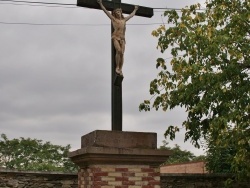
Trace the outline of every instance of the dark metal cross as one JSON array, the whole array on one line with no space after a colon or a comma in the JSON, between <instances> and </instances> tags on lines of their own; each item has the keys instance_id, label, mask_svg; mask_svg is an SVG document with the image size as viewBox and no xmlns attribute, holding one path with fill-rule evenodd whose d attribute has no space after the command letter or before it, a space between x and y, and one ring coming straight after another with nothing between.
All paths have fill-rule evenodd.
<instances>
[{"instance_id":1,"label":"dark metal cross","mask_svg":"<svg viewBox=\"0 0 250 188\"><path fill-rule=\"evenodd\" d=\"M111 81L112 95L112 130L118 131L122 131L122 84L123 76L117 75L115 71L116 67L115 56L115 48L112 41L111 40L112 50L112 77ZM103 1L103 4L107 10L112 11L117 8L121 8L123 13L129 14L133 12L134 8L134 5L121 3L121 0L111 0L107 1ZM96 9L101 9L99 3L98 5L97 0L77 0L77 6ZM152 8L144 7L140 6L136 13L137 16L147 17L149 18L153 16L153 10ZM111 23L111 32L113 32L113 28Z\"/></svg>"}]
</instances>

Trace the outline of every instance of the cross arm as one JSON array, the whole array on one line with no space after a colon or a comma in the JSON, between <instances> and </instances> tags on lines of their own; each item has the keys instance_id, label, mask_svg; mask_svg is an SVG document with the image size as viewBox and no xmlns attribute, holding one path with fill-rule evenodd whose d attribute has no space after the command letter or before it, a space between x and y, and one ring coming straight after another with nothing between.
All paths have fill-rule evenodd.
<instances>
[{"instance_id":1,"label":"cross arm","mask_svg":"<svg viewBox=\"0 0 250 188\"><path fill-rule=\"evenodd\" d=\"M99 4L98 4L96 0L77 0L77 6L96 9L101 9ZM135 15L145 17L151 18L152 17L154 13L153 12L153 8L143 7L144 6L139 6L139 8L136 13ZM121 3L121 7L118 7L122 9L123 13L128 14L132 13L134 9L134 5ZM107 10L111 11L115 9L113 8L118 8L116 7L115 7L114 2L110 1L103 1L103 4Z\"/></svg>"}]
</instances>

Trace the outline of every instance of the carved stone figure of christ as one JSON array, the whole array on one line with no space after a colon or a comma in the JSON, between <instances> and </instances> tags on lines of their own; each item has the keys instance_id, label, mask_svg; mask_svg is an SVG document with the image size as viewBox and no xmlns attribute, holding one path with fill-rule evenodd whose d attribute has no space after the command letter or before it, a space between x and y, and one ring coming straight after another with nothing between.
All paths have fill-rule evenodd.
<instances>
[{"instance_id":1,"label":"carved stone figure of christ","mask_svg":"<svg viewBox=\"0 0 250 188\"><path fill-rule=\"evenodd\" d=\"M138 10L139 6L135 6L135 7L134 11L129 15L130 16L124 17L122 13L122 9L119 8L112 11L112 14L108 12L102 3L102 0L97 0L101 8L111 20L114 30L112 34L112 38L113 42L116 52L115 61L116 59L116 73L119 75L123 75L122 70L123 65L124 61L125 43L126 43L125 38L126 22L135 15L136 11Z\"/></svg>"}]
</instances>

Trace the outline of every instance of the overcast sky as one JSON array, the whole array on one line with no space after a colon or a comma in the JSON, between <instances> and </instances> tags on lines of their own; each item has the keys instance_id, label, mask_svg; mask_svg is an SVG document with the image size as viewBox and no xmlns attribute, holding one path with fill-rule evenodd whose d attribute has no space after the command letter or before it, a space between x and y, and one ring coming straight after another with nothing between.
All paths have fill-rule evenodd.
<instances>
[{"instance_id":1,"label":"overcast sky","mask_svg":"<svg viewBox=\"0 0 250 188\"><path fill-rule=\"evenodd\" d=\"M102 11L73 6L66 8L66 6L61 7L35 6L0 1L0 109L0 133L4 133L10 138L27 137L50 141L54 144L65 145L70 144L73 150L80 148L80 137L95 130L111 130L111 40L110 21ZM155 9L153 18L134 17L127 23L125 61L123 71L124 75L123 86L123 131L157 132L159 147L164 139L164 133L169 125L181 125L186 117L185 111L179 108L168 112L157 111L145 112L139 112L139 104L145 99L150 99L149 90L150 81L156 77L157 73L155 66L157 57L167 58L171 57L169 52L162 54L156 49L157 41L150 33L166 20L162 15L162 10ZM155 8L181 8L199 2L205 2L202 0L122 0L123 3L136 4L143 6ZM171 145L178 144L183 149L189 150L198 155L204 153L202 149L196 149L188 142L184 143L184 131L177 135L176 141L169 141ZM48 2L76 4L76 0L46 0ZM8 24L5 23L22 23L45 24L44 25ZM58 25L46 25L48 24L60 24Z\"/></svg>"}]
</instances>

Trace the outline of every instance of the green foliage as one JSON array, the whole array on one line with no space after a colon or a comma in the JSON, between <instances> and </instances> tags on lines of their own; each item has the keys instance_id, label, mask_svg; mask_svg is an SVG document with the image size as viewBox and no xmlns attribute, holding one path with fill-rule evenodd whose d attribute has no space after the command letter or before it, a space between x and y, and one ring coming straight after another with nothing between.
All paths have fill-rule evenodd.
<instances>
[{"instance_id":1,"label":"green foliage","mask_svg":"<svg viewBox=\"0 0 250 188\"><path fill-rule=\"evenodd\" d=\"M209 172L216 173L233 173L231 170L231 166L230 162L233 161L233 157L235 156L235 149L231 147L227 147L210 145L209 148L208 154L207 155L207 159L208 163L207 163L206 167Z\"/></svg>"},{"instance_id":2,"label":"green foliage","mask_svg":"<svg viewBox=\"0 0 250 188\"><path fill-rule=\"evenodd\" d=\"M172 151L172 154L164 164L170 164L181 163L193 161L205 161L205 156L196 156L191 152L186 150L182 150L179 145L176 144L175 146L171 148L172 147L168 146L169 143L164 140L163 142L163 146L160 146L160 149L164 150L165 149Z\"/></svg>"},{"instance_id":3,"label":"green foliage","mask_svg":"<svg viewBox=\"0 0 250 188\"><path fill-rule=\"evenodd\" d=\"M67 156L70 148L70 145L65 146L65 147L57 145L53 145L49 142L44 143L40 140L28 138L26 139L21 137L20 139L15 139L9 140L5 134L1 134L0 141L0 166L7 168L5 169L10 169L42 171L54 171L69 172L73 172L77 170L77 167L71 162Z\"/></svg>"},{"instance_id":4,"label":"green foliage","mask_svg":"<svg viewBox=\"0 0 250 188\"><path fill-rule=\"evenodd\" d=\"M228 139L224 134L224 138L222 137L223 140L221 142L225 141L226 138L226 140L225 144L221 145L217 145L217 144L212 138L208 138L207 144L208 142L207 159L206 157L207 163L206 167L210 172L217 173L230 173L230 174L234 173L235 164L234 160L237 156L238 146L237 142L234 142L234 139ZM241 163L237 165L237 170L240 171L245 171L245 165L249 165L245 163ZM249 146L246 146L246 150L247 148Z\"/></svg>"},{"instance_id":5,"label":"green foliage","mask_svg":"<svg viewBox=\"0 0 250 188\"><path fill-rule=\"evenodd\" d=\"M185 140L190 139L197 148L199 146L201 138L209 141L216 147L215 152L220 148L232 148L234 156L227 157L230 167L231 172L242 178L250 177L250 77L250 20L250 0L208 0L204 11L199 10L200 4L193 5L182 10L180 14L173 10L163 13L167 18L167 22L172 27L161 26L156 30L151 33L158 38L158 47L163 53L167 49L171 49L172 58L169 63L166 59L160 57L157 61L157 66L160 70L158 77L151 82L150 87L150 94L156 96L152 104L148 101L140 104L140 110L149 110L151 106L157 110L160 108L165 111L180 106L186 109L187 113L187 119L183 122L182 126L186 129ZM165 135L173 139L180 128L174 124L168 127Z\"/></svg>"}]
</instances>

